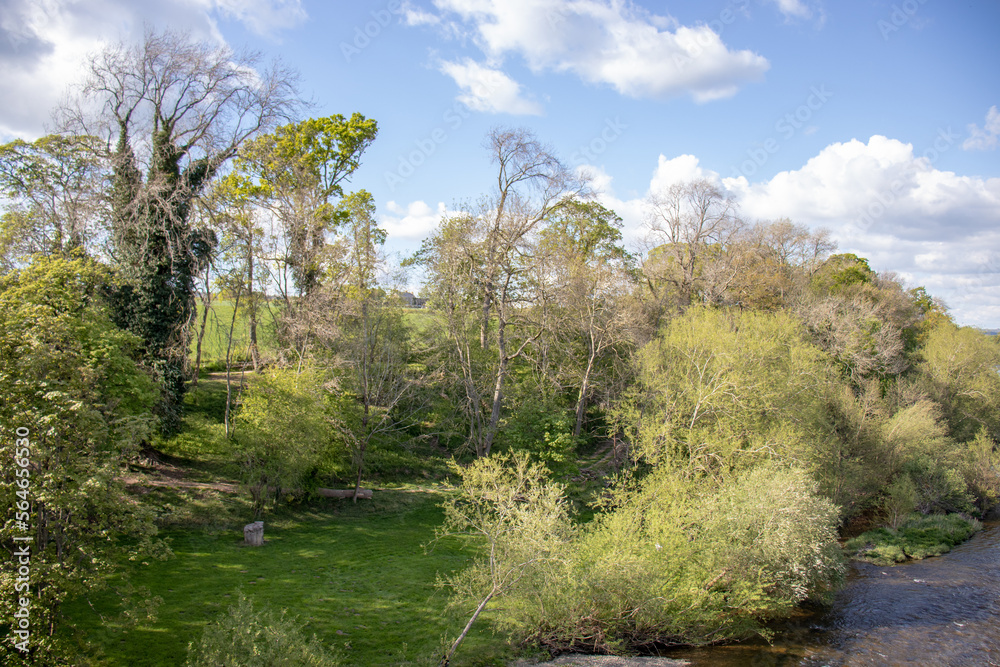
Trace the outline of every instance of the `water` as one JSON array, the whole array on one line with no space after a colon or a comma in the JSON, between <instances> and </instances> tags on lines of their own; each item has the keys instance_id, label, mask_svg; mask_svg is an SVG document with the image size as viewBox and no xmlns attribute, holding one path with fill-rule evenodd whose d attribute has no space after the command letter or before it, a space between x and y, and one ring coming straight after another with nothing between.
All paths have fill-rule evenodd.
<instances>
[{"instance_id":1,"label":"water","mask_svg":"<svg viewBox=\"0 0 1000 667\"><path fill-rule=\"evenodd\" d=\"M771 646L761 643L671 651L667 656L689 660L696 667L786 667L931 665L936 666L1000 667L1000 522L991 522L978 534L946 555L894 567L883 567L860 563L854 564L845 586L827 613L803 614L783 627Z\"/></svg>"}]
</instances>

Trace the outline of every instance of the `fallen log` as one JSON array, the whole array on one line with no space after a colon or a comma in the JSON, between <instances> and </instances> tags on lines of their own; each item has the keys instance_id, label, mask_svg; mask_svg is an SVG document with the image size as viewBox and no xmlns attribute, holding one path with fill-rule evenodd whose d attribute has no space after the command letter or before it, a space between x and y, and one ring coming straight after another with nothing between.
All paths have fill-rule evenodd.
<instances>
[{"instance_id":1,"label":"fallen log","mask_svg":"<svg viewBox=\"0 0 1000 667\"><path fill-rule=\"evenodd\" d=\"M319 496L331 498L348 499L353 498L355 493L354 489L343 490L339 490L323 488L318 488L317 493ZM363 499L372 499L372 490L363 488L358 490L358 498Z\"/></svg>"}]
</instances>

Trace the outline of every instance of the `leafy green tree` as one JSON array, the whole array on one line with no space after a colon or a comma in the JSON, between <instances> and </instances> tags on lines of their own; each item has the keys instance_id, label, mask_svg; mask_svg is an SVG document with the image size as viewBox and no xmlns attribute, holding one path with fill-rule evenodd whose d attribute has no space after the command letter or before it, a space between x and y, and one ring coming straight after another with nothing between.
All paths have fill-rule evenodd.
<instances>
[{"instance_id":1,"label":"leafy green tree","mask_svg":"<svg viewBox=\"0 0 1000 667\"><path fill-rule=\"evenodd\" d=\"M560 550L574 535L562 486L549 481L547 470L539 463L531 463L525 452L481 458L468 468L452 467L463 480L458 492L445 501L445 522L437 534L437 539L449 536L468 536L483 546L482 553L470 567L441 581L453 590L451 607L472 607L471 616L459 636L443 656L439 665L445 667L473 624L490 602L522 587L530 590L543 563L559 556Z\"/></svg>"},{"instance_id":2,"label":"leafy green tree","mask_svg":"<svg viewBox=\"0 0 1000 667\"><path fill-rule=\"evenodd\" d=\"M289 269L298 294L305 297L313 293L322 281L328 260L328 235L345 220L336 205L343 196L343 185L360 165L361 156L378 134L377 122L355 112L350 119L338 114L322 118L313 118L281 126L271 133L260 136L243 147L237 159L233 183L238 190L252 197L255 204L278 218L284 245L281 270ZM287 287L278 281L287 302L289 298Z\"/></svg>"},{"instance_id":3,"label":"leafy green tree","mask_svg":"<svg viewBox=\"0 0 1000 667\"><path fill-rule=\"evenodd\" d=\"M103 207L101 195L107 173L107 163L99 155L96 137L48 135L30 143L19 140L0 146L0 190L7 199L6 210L0 220L0 255L5 271L36 253L69 255L74 249L89 250L101 242Z\"/></svg>"},{"instance_id":4,"label":"leafy green tree","mask_svg":"<svg viewBox=\"0 0 1000 667\"><path fill-rule=\"evenodd\" d=\"M262 515L271 500L279 498L282 490L299 490L312 469L317 467L330 442L329 422L326 417L326 395L323 372L307 365L300 370L271 368L250 380L235 418L234 435L243 481L249 491L256 517Z\"/></svg>"},{"instance_id":5,"label":"leafy green tree","mask_svg":"<svg viewBox=\"0 0 1000 667\"><path fill-rule=\"evenodd\" d=\"M101 295L110 277L106 269L91 260L37 256L30 266L0 278L0 419L7 429L0 450L5 462L0 480L0 501L6 509L3 520L4 549L0 551L0 610L6 620L13 617L15 602L22 596L30 599L30 658L37 664L64 664L64 648L57 639L57 630L63 623L62 604L68 597L88 596L112 585L126 599L130 590L127 579L110 580L109 574L126 575L126 563L166 552L157 539L152 516L127 495L122 478L122 465L134 454L151 427L149 412L157 397L156 385L137 363L143 342L114 326ZM15 548L14 536L30 536L30 576L25 589L17 580ZM24 656L12 647L13 635L6 633L0 648L4 664L19 664ZM149 608L140 600L127 601L136 615Z\"/></svg>"},{"instance_id":6,"label":"leafy green tree","mask_svg":"<svg viewBox=\"0 0 1000 667\"><path fill-rule=\"evenodd\" d=\"M824 420L823 396L830 379L823 353L810 343L800 323L788 313L771 314L691 308L684 316L671 320L659 336L636 353L636 383L613 411L614 422L622 429L636 457L651 462L669 461L690 466L693 472L713 474L732 465L742 465L763 456L802 457L814 436L810 429ZM707 446L707 442L722 444L722 449Z\"/></svg>"},{"instance_id":7,"label":"leafy green tree","mask_svg":"<svg viewBox=\"0 0 1000 667\"><path fill-rule=\"evenodd\" d=\"M604 511L574 535L546 542L520 580L494 601L493 624L517 642L533 642L559 652L582 647L617 654L663 643L702 644L769 634L764 621L788 616L804 599L828 600L844 572L836 532L838 509L819 495L806 472L770 462L718 483L706 478L691 478L680 469L661 464L640 482L628 480L613 487ZM522 530L532 545L545 536L530 524Z\"/></svg>"},{"instance_id":8,"label":"leafy green tree","mask_svg":"<svg viewBox=\"0 0 1000 667\"><path fill-rule=\"evenodd\" d=\"M577 390L573 436L581 435L587 405L594 387L605 379L599 375L601 358L612 351L623 352L639 324L639 314L628 298L635 276L634 258L622 247L621 219L611 211L594 202L570 201L555 211L539 234L540 256L545 257L540 282L547 278L551 283L555 313L548 316L555 321L556 335L567 349L575 353L563 365L565 374L571 378Z\"/></svg>"},{"instance_id":9,"label":"leafy green tree","mask_svg":"<svg viewBox=\"0 0 1000 667\"><path fill-rule=\"evenodd\" d=\"M1000 346L990 337L972 328L955 326L949 322L943 322L929 330L922 352L923 360L918 366L921 387L942 409L952 437L962 443L974 439L983 427L994 442L1000 441L1000 374L996 371L1000 364Z\"/></svg>"}]
</instances>

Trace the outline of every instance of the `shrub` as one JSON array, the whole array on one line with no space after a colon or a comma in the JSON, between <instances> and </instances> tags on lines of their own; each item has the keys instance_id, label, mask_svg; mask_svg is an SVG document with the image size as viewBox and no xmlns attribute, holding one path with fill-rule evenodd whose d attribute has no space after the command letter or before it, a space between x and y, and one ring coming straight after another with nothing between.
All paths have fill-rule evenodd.
<instances>
[{"instance_id":1,"label":"shrub","mask_svg":"<svg viewBox=\"0 0 1000 667\"><path fill-rule=\"evenodd\" d=\"M579 537L561 546L558 555L539 565L529 585L513 587L495 608L495 624L520 642L534 642L556 650L581 649L615 652L657 642L701 644L768 634L762 622L787 615L797 604L809 598L825 599L841 578L843 567L836 539L837 508L817 495L805 472L766 465L718 486L703 479L690 479L663 466L640 484L624 484L615 491L614 507L598 516Z\"/></svg>"},{"instance_id":2,"label":"shrub","mask_svg":"<svg viewBox=\"0 0 1000 667\"><path fill-rule=\"evenodd\" d=\"M285 610L277 612L265 607L257 609L243 591L239 589L237 600L220 618L207 625L199 643L189 643L186 667L334 667L339 664L339 660L314 637L305 638L297 621L287 616Z\"/></svg>"}]
</instances>

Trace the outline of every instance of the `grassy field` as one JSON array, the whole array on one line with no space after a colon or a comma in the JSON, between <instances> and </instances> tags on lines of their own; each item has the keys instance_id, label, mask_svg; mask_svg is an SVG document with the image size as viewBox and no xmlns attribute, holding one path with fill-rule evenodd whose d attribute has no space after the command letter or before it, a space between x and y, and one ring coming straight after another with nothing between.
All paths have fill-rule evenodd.
<instances>
[{"instance_id":1,"label":"grassy field","mask_svg":"<svg viewBox=\"0 0 1000 667\"><path fill-rule=\"evenodd\" d=\"M433 543L434 530L442 521L441 501L449 486L432 478L426 485L380 483L377 478L366 482L377 489L371 501L352 502L323 499L285 506L265 517L265 547L244 547L241 528L252 519L246 496L233 490L235 467L218 418L224 398L224 383L205 379L187 398L186 430L174 438L156 443L160 460L146 473L170 486L135 485L137 498L157 512L161 535L169 540L174 555L166 560L133 565L133 584L147 588L149 597L163 598L155 619L128 628L121 620L120 598L114 593L68 602L66 612L87 642L85 650L94 665L123 666L180 665L185 660L188 643L199 638L205 625L227 609L241 587L256 604L289 611L306 631L340 652L346 665L434 665L444 646L460 632L466 617L446 614L447 591L435 587L437 576L465 566L472 554L470 547L453 539ZM491 634L487 618L482 618L461 647L453 665L501 665L513 655L502 639Z\"/></svg>"},{"instance_id":2,"label":"grassy field","mask_svg":"<svg viewBox=\"0 0 1000 667\"><path fill-rule=\"evenodd\" d=\"M216 366L225 360L230 325L234 327L233 352L236 358L246 358L249 342L249 327L248 312L242 304L233 324L233 301L217 298L212 303L209 313L202 342L202 365L209 367ZM258 347L266 359L275 349L275 323L283 303L279 300L272 300L268 303L261 306L258 325ZM407 324L416 334L422 334L432 327L439 325L439 317L427 309L404 309L404 317ZM197 342L196 338L205 311L200 301L197 305L197 318L190 350L191 360L195 358Z\"/></svg>"},{"instance_id":3,"label":"grassy field","mask_svg":"<svg viewBox=\"0 0 1000 667\"><path fill-rule=\"evenodd\" d=\"M230 325L234 327L233 348L232 352L237 359L246 357L249 343L249 323L248 312L242 302L234 324L233 319L234 303L230 300L216 298L212 303L209 311L202 343L202 364L206 365L225 360ZM274 349L275 321L281 306L279 300L273 300L268 304L261 304L258 317L258 347L263 352ZM204 314L204 306L199 302L197 306L197 319L190 347L191 359L196 355L197 337Z\"/></svg>"}]
</instances>

